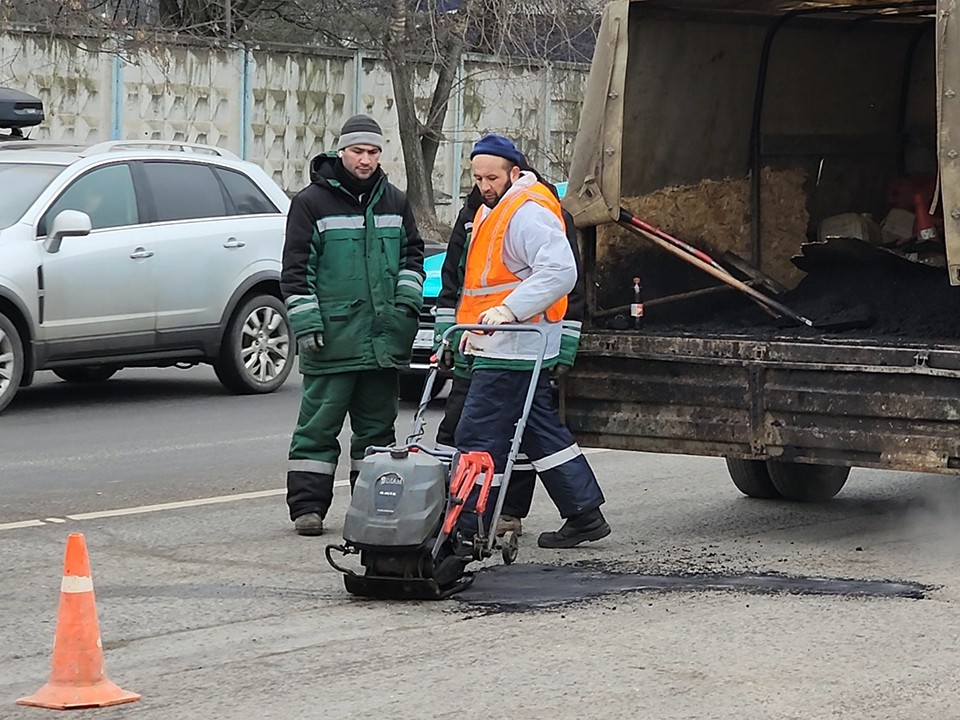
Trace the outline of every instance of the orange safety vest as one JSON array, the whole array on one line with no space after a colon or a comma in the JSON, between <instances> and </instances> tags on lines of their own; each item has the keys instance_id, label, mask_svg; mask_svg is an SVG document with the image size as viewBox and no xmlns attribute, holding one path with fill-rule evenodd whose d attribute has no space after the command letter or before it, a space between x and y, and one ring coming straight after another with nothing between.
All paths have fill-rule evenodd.
<instances>
[{"instance_id":1,"label":"orange safety vest","mask_svg":"<svg viewBox=\"0 0 960 720\"><path fill-rule=\"evenodd\" d=\"M563 223L560 203L544 184L538 182L520 191L499 202L486 216L482 218L483 206L479 208L474 219L465 269L463 290L457 312L457 324L477 324L480 313L503 303L506 298L521 282L520 278L510 271L503 262L503 241L510 220L524 203L532 201L551 211ZM565 315L567 307L567 295L561 298L543 313L549 322L560 322ZM540 322L539 315L531 321Z\"/></svg>"}]
</instances>

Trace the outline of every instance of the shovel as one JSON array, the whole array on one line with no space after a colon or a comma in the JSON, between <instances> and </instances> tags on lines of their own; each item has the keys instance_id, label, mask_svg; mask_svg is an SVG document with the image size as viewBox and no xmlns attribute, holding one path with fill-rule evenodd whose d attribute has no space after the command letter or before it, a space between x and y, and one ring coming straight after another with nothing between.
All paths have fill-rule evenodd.
<instances>
[{"instance_id":1,"label":"shovel","mask_svg":"<svg viewBox=\"0 0 960 720\"><path fill-rule=\"evenodd\" d=\"M765 309L772 311L809 327L815 327L814 321L801 315L788 307L760 292L734 277L705 253L695 249L634 216L622 207L620 213L619 224L642 236L683 260L691 264L746 295Z\"/></svg>"},{"instance_id":2,"label":"shovel","mask_svg":"<svg viewBox=\"0 0 960 720\"><path fill-rule=\"evenodd\" d=\"M648 239L673 254L748 296L770 314L780 317L784 317L806 326L823 330L839 331L869 327L876 321L870 309L855 308L830 319L813 321L734 277L702 250L697 249L634 216L621 207L619 224Z\"/></svg>"}]
</instances>

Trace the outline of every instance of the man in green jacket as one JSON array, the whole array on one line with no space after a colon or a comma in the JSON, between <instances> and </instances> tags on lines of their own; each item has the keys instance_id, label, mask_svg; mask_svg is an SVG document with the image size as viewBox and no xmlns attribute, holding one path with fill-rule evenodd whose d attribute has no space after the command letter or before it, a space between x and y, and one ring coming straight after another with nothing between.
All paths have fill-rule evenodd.
<instances>
[{"instance_id":1,"label":"man in green jacket","mask_svg":"<svg viewBox=\"0 0 960 720\"><path fill-rule=\"evenodd\" d=\"M321 154L310 161L311 184L292 199L287 220L281 286L291 324L298 343L299 365L303 377L300 415L290 446L287 479L287 503L297 534L321 535L325 515L332 501L334 476L340 451L338 437L348 412L351 420L351 486L367 446L390 446L395 440L394 426L398 410L398 368L409 364L422 301L424 247L407 196L388 181L378 162L384 142L380 126L370 116L358 115L347 120L341 130L336 153Z\"/></svg>"}]
</instances>

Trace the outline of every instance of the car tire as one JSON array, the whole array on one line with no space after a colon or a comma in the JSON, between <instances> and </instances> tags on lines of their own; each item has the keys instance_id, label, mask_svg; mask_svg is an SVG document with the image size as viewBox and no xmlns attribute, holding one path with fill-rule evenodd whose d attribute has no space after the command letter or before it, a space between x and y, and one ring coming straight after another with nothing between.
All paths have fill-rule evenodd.
<instances>
[{"instance_id":1,"label":"car tire","mask_svg":"<svg viewBox=\"0 0 960 720\"><path fill-rule=\"evenodd\" d=\"M763 460L754 460L725 457L728 473L739 491L748 497L760 499L781 499L782 495L773 484L767 465Z\"/></svg>"},{"instance_id":2,"label":"car tire","mask_svg":"<svg viewBox=\"0 0 960 720\"><path fill-rule=\"evenodd\" d=\"M56 376L67 382L84 383L96 383L103 382L109 379L121 369L120 366L112 365L92 365L90 366L73 366L53 369L53 371Z\"/></svg>"},{"instance_id":3,"label":"car tire","mask_svg":"<svg viewBox=\"0 0 960 720\"><path fill-rule=\"evenodd\" d=\"M215 373L226 389L235 394L260 394L274 392L284 383L291 371L295 355L291 342L292 334L283 303L276 297L264 294L251 297L240 305L228 322L214 366Z\"/></svg>"},{"instance_id":4,"label":"car tire","mask_svg":"<svg viewBox=\"0 0 960 720\"><path fill-rule=\"evenodd\" d=\"M20 386L24 370L24 363L23 346L18 330L8 317L0 313L0 413L12 400Z\"/></svg>"},{"instance_id":5,"label":"car tire","mask_svg":"<svg viewBox=\"0 0 960 720\"><path fill-rule=\"evenodd\" d=\"M401 373L399 377L399 396L401 400L412 402L417 402L421 399L426 379L424 375ZM431 395L431 400L436 398L443 390L446 384L446 379L441 377L437 377L432 388Z\"/></svg>"}]
</instances>

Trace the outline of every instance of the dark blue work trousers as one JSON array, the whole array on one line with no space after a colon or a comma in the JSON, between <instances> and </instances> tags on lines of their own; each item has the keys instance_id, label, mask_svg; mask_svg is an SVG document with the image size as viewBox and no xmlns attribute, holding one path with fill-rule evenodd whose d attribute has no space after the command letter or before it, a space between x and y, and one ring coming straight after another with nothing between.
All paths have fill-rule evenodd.
<instances>
[{"instance_id":1,"label":"dark blue work trousers","mask_svg":"<svg viewBox=\"0 0 960 720\"><path fill-rule=\"evenodd\" d=\"M568 429L561 423L553 402L548 373L543 370L537 380L534 398L520 448L532 463L549 495L563 518L570 518L598 508L604 501L603 493L593 472ZM456 446L461 452L486 451L493 457L498 482L503 474L517 422L521 415L532 372L509 370L477 370L473 372L469 390L455 435ZM485 523L488 528L496 498L496 487L488 502ZM465 507L468 511L475 507L475 492Z\"/></svg>"}]
</instances>

